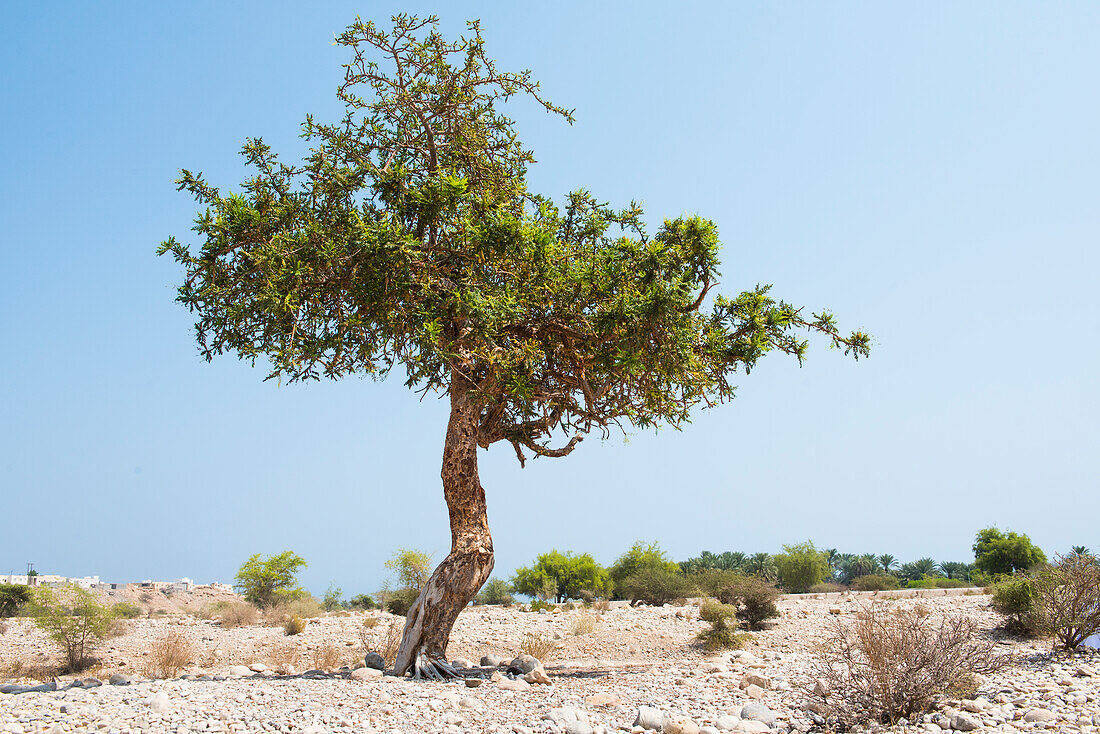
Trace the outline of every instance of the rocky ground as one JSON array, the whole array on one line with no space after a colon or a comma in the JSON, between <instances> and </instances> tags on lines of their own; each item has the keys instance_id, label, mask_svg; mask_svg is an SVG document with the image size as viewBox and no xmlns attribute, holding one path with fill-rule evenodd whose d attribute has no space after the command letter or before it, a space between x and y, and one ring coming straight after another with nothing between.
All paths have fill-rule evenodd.
<instances>
[{"instance_id":1,"label":"rocky ground","mask_svg":"<svg viewBox=\"0 0 1100 734\"><path fill-rule=\"evenodd\" d=\"M138 732L357 732L565 732L573 734L660 729L671 734L821 730L820 721L805 705L813 655L837 621L851 620L872 594L787 597L780 604L782 615L770 628L755 633L743 650L714 655L697 646L695 635L704 628L695 605L633 608L616 604L611 609L530 613L513 608L475 607L462 612L448 653L477 668L478 681L439 683L399 679L362 666L364 650L382 648L404 621L385 613L344 613L311 620L302 633L289 638L279 626L224 629L215 621L182 614L133 620L99 651L100 663L84 686L69 677L39 681L49 662L49 644L28 620L10 620L0 639L0 679L8 676L0 697L0 733ZM923 598L896 598L887 603L900 606L921 605L932 614L965 614L978 622L1016 662L982 681L977 698L944 701L936 712L894 729L913 731L1100 731L1100 664L1091 655L1055 656L1046 641L1022 641L1000 635L987 596L923 592ZM150 679L153 644L172 631L188 642L191 654L182 679ZM543 655L549 685L508 676L507 663L532 640L556 647ZM499 668L478 666L495 656L506 662ZM372 628L363 628L366 617L379 618ZM596 630L576 635L595 620Z\"/></svg>"}]
</instances>

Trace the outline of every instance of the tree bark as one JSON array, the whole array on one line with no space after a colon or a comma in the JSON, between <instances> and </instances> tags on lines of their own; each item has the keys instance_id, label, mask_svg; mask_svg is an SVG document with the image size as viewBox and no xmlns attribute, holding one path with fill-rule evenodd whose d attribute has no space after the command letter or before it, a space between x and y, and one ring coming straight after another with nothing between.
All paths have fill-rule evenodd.
<instances>
[{"instance_id":1,"label":"tree bark","mask_svg":"<svg viewBox=\"0 0 1100 734\"><path fill-rule=\"evenodd\" d=\"M463 378L452 380L451 395L451 412L445 441L441 474L445 498L449 512L452 541L451 551L435 570L408 612L402 640L396 657L395 674L403 675L411 671L414 677L440 678L454 675L455 671L446 663L446 650L450 634L458 615L469 603L491 574L494 563L493 547L488 524L485 493L479 481L477 463L477 434L481 407L472 398Z\"/></svg>"}]
</instances>

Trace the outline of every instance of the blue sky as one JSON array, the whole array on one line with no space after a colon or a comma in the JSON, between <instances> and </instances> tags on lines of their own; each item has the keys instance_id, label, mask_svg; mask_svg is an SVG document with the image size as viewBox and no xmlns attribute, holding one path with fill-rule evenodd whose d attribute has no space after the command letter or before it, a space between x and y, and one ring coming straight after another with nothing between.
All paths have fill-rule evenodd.
<instances>
[{"instance_id":1,"label":"blue sky","mask_svg":"<svg viewBox=\"0 0 1100 734\"><path fill-rule=\"evenodd\" d=\"M816 343L803 368L775 355L742 380L734 403L700 414L687 429L587 441L568 459L534 461L523 470L500 445L480 456L501 576L552 547L590 552L607 564L637 539L656 540L678 560L706 550L771 551L807 539L846 551L969 560L973 533L990 523L1028 533L1049 553L1096 545L1098 453L1098 227L1100 6L1094 4L662 3L406 4L407 10L438 13L448 34L477 16L501 68L532 68L550 99L577 110L572 128L526 104L512 109L521 137L537 152L531 187L554 197L583 186L610 203L644 202L650 222L693 212L717 221L723 241L722 292L736 292L766 281L787 301L834 310L842 324L874 334L873 357L857 364ZM334 580L348 592L373 591L385 577L382 561L400 545L444 555L450 542L438 474L446 407L391 383L360 380L280 387L231 357L207 364L197 356L188 313L173 301L179 268L153 251L169 235L187 239L196 206L172 184L180 167L203 171L213 184L229 189L245 177L238 151L245 136L259 136L290 157L302 150L297 127L307 113L332 120L344 53L331 38L356 16L384 20L398 7L380 3L57 3L0 6L0 66L4 71L0 149L0 309L6 339L0 369L0 573L34 562L41 571L129 580L187 576L226 581L249 554L294 549L310 562L302 580L317 593Z\"/></svg>"}]
</instances>

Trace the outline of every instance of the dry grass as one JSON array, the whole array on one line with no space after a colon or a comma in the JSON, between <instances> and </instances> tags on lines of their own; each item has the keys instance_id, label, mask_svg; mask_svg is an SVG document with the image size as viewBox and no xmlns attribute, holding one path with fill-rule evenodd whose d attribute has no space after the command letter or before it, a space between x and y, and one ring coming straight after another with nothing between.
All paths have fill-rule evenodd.
<instances>
[{"instance_id":1,"label":"dry grass","mask_svg":"<svg viewBox=\"0 0 1100 734\"><path fill-rule=\"evenodd\" d=\"M606 600L600 600L593 603L593 609L601 613L606 612L610 610L610 602Z\"/></svg>"},{"instance_id":2,"label":"dry grass","mask_svg":"<svg viewBox=\"0 0 1100 734\"><path fill-rule=\"evenodd\" d=\"M1010 657L997 652L994 643L978 638L976 623L964 617L948 617L935 621L926 608L894 608L875 602L865 609L850 627L836 619L832 634L819 649L813 671L819 681L810 695L816 710L833 718L842 726L862 725L869 720L893 724L903 717L910 720L930 710L936 698L945 695L958 696L971 687L974 674L991 673L1009 663Z\"/></svg>"},{"instance_id":3,"label":"dry grass","mask_svg":"<svg viewBox=\"0 0 1100 734\"><path fill-rule=\"evenodd\" d=\"M271 667L277 671L284 671L292 669L297 670L300 665L301 653L300 649L297 643L291 641L287 641L276 645L271 649L267 656L266 663Z\"/></svg>"},{"instance_id":4,"label":"dry grass","mask_svg":"<svg viewBox=\"0 0 1100 734\"><path fill-rule=\"evenodd\" d=\"M287 618L283 625L284 631L286 635L290 636L299 634L305 630L307 623L307 621L296 615L292 615Z\"/></svg>"},{"instance_id":5,"label":"dry grass","mask_svg":"<svg viewBox=\"0 0 1100 734\"><path fill-rule=\"evenodd\" d=\"M208 608L209 613L220 621L220 625L224 628L234 628L253 625L259 621L259 611L252 605L245 602L220 602Z\"/></svg>"},{"instance_id":6,"label":"dry grass","mask_svg":"<svg viewBox=\"0 0 1100 734\"><path fill-rule=\"evenodd\" d=\"M388 668L394 664L403 633L403 624L397 621L393 621L383 630L377 629L379 620L377 617L367 617L359 629L360 647L360 658L370 652L376 652L382 656Z\"/></svg>"},{"instance_id":7,"label":"dry grass","mask_svg":"<svg viewBox=\"0 0 1100 734\"><path fill-rule=\"evenodd\" d=\"M191 663L194 656L194 648L190 641L181 632L171 631L152 643L150 653L143 664L142 671L148 677L158 679L167 679L177 677L181 671Z\"/></svg>"},{"instance_id":8,"label":"dry grass","mask_svg":"<svg viewBox=\"0 0 1100 734\"><path fill-rule=\"evenodd\" d=\"M380 622L380 618L376 616L367 616L362 621L362 626L367 629L372 629L376 627Z\"/></svg>"},{"instance_id":9,"label":"dry grass","mask_svg":"<svg viewBox=\"0 0 1100 734\"><path fill-rule=\"evenodd\" d=\"M548 636L538 633L531 633L529 632L524 635L519 645L518 654L530 654L541 662L545 662L555 657L559 649L559 644Z\"/></svg>"},{"instance_id":10,"label":"dry grass","mask_svg":"<svg viewBox=\"0 0 1100 734\"><path fill-rule=\"evenodd\" d=\"M311 656L312 668L320 670L329 670L337 668L342 664L343 656L341 649L336 646L331 640L325 640L316 648L311 651Z\"/></svg>"},{"instance_id":11,"label":"dry grass","mask_svg":"<svg viewBox=\"0 0 1100 734\"><path fill-rule=\"evenodd\" d=\"M575 636L580 636L594 632L598 628L599 621L596 615L586 612L582 612L576 616L572 620L570 628L571 634Z\"/></svg>"},{"instance_id":12,"label":"dry grass","mask_svg":"<svg viewBox=\"0 0 1100 734\"><path fill-rule=\"evenodd\" d=\"M265 610L263 616L263 623L268 626L285 626L288 619L295 616L306 620L322 616L324 612L322 605L312 597L304 597L304 598L281 602Z\"/></svg>"}]
</instances>

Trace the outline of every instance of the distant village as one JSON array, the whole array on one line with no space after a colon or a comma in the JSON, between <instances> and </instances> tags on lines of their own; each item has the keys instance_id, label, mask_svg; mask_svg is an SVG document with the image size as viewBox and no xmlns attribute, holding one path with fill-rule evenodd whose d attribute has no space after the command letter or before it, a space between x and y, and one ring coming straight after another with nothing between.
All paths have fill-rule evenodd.
<instances>
[{"instance_id":1,"label":"distant village","mask_svg":"<svg viewBox=\"0 0 1100 734\"><path fill-rule=\"evenodd\" d=\"M37 574L32 572L28 574L14 574L0 575L0 584L8 584L51 587L73 585L86 589L107 590L139 590L162 591L167 593L190 592L196 589L209 589L232 592L232 585L214 582L197 586L192 579L185 577L170 581L159 581L147 580L139 582L121 583L101 581L100 576L68 577L51 574Z\"/></svg>"}]
</instances>

